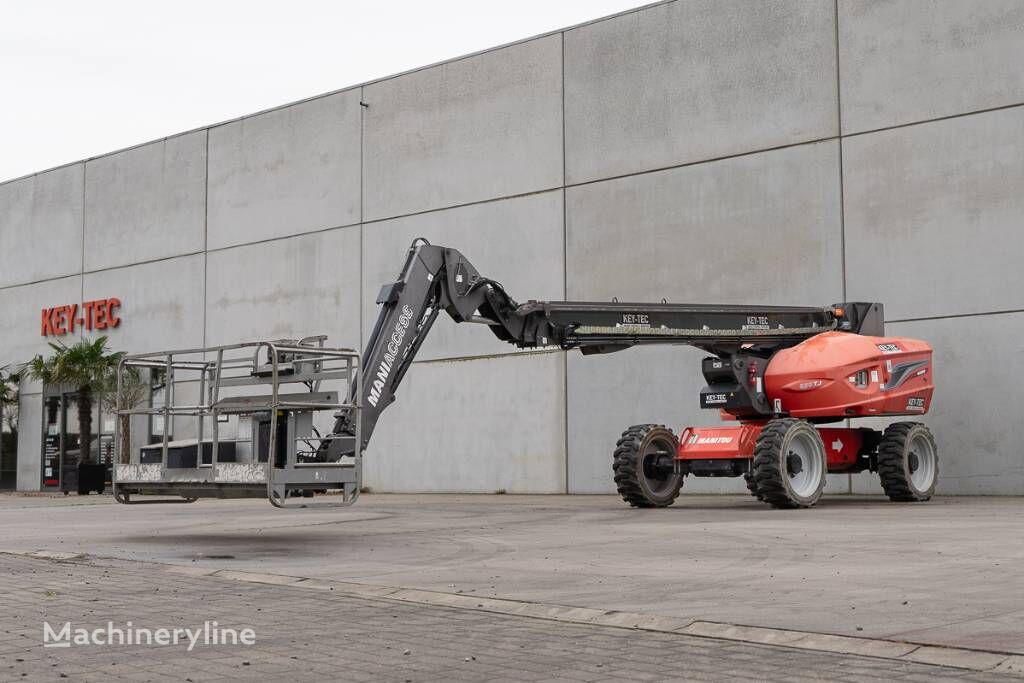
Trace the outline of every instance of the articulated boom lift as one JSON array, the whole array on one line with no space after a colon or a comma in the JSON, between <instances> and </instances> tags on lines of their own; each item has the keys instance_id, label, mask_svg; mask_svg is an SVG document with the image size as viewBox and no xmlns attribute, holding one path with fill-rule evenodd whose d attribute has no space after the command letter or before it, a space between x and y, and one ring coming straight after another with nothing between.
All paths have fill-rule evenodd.
<instances>
[{"instance_id":1,"label":"articulated boom lift","mask_svg":"<svg viewBox=\"0 0 1024 683\"><path fill-rule=\"evenodd\" d=\"M458 323L486 324L498 338L521 348L560 347L598 355L650 344L690 345L708 353L701 366L707 384L700 392L701 407L716 409L735 426L684 427L678 436L663 425L639 424L624 430L613 455L614 480L623 499L635 508L671 505L686 475L744 477L751 494L775 507L809 507L819 500L828 472L876 471L891 500L926 501L934 492L938 471L937 446L927 426L915 421L895 422L883 430L824 425L852 418L924 414L933 394L931 347L919 340L884 336L881 303L846 303L821 308L602 302L515 302L499 283L481 275L459 251L414 240L398 279L380 289L380 315L361 356L352 350L326 348L323 336L128 356L121 365L122 384L136 372L159 372L170 389L181 384L200 399L178 402L171 396L159 406L121 410L119 424L146 415L162 421L162 442L134 448L130 430L116 433L115 495L127 504L134 495L245 497L263 495L280 508L324 490L341 490L341 505L355 502L361 485L361 455L438 315L443 311ZM175 418L194 421L195 439L171 439ZM320 434L314 425L314 413L330 409L337 418L329 434ZM321 388L324 380L348 382L347 397ZM307 390L285 394L285 385Z\"/></svg>"},{"instance_id":2,"label":"articulated boom lift","mask_svg":"<svg viewBox=\"0 0 1024 683\"><path fill-rule=\"evenodd\" d=\"M820 498L827 472L878 471L886 494L895 501L928 500L934 491L938 469L936 444L928 428L919 422L896 422L882 432L864 428L817 426L856 417L918 415L927 412L933 392L931 348L922 341L884 336L881 303L848 303L825 307L729 306L656 303L514 301L499 283L481 275L458 250L414 240L399 278L381 289L377 303L383 307L361 359L363 382L352 382L348 404L339 414L332 434L321 442L317 459L334 462L357 451L357 432L364 448L439 313L444 310L455 322L486 324L498 338L522 348L549 347L578 348L585 354L610 353L638 345L669 344L696 346L710 354L701 365L707 385L700 393L701 407L718 409L723 419L739 421L737 426L683 429L678 437L663 425L643 424L626 428L615 447L613 467L617 489L627 503L640 508L671 505L685 476L744 476L751 494L776 507L808 507Z\"/></svg>"}]
</instances>

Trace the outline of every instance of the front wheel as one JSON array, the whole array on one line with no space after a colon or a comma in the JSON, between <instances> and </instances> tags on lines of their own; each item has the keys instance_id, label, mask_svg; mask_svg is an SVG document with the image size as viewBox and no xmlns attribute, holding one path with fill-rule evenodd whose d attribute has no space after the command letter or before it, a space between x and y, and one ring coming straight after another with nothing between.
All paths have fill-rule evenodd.
<instances>
[{"instance_id":1,"label":"front wheel","mask_svg":"<svg viewBox=\"0 0 1024 683\"><path fill-rule=\"evenodd\" d=\"M677 497L682 483L683 475L675 469L674 461L678 448L678 439L672 431L662 425L645 424L632 426L623 432L616 446L613 463L614 479L618 492L629 505L640 508L670 506Z\"/></svg>"},{"instance_id":2,"label":"front wheel","mask_svg":"<svg viewBox=\"0 0 1024 683\"><path fill-rule=\"evenodd\" d=\"M808 421L786 418L769 421L759 435L755 446L751 477L756 489L755 495L775 508L804 508L814 506L821 496L826 482L827 462L824 444L816 428Z\"/></svg>"}]
</instances>

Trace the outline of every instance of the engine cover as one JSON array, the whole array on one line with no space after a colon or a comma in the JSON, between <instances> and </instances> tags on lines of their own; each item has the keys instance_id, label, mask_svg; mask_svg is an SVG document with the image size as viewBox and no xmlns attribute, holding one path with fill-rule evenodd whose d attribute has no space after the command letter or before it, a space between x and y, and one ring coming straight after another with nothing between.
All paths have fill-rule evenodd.
<instances>
[{"instance_id":1,"label":"engine cover","mask_svg":"<svg viewBox=\"0 0 1024 683\"><path fill-rule=\"evenodd\" d=\"M775 412L803 418L842 418L871 416L924 414L929 409L934 387L931 347L924 341L899 337L877 337L827 331L776 353L769 362L764 375L765 390Z\"/></svg>"}]
</instances>

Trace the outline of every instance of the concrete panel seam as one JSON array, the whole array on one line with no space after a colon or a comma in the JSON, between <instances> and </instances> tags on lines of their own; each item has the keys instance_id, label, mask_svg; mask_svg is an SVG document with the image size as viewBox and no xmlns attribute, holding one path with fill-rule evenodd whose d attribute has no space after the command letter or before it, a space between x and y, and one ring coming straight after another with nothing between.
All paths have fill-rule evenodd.
<instances>
[{"instance_id":1,"label":"concrete panel seam","mask_svg":"<svg viewBox=\"0 0 1024 683\"><path fill-rule=\"evenodd\" d=\"M562 252L563 288L562 295L564 299L568 290L567 225L567 206L565 185L567 181L566 136L565 77L565 31L561 35L561 108L562 130L562 228L561 232L562 240ZM568 369L568 361L563 363L563 393L564 461L564 472L565 494L569 493L570 472L569 455L569 407L568 394L569 390Z\"/></svg>"},{"instance_id":2,"label":"concrete panel seam","mask_svg":"<svg viewBox=\"0 0 1024 683\"><path fill-rule=\"evenodd\" d=\"M954 319L989 316L1024 313L1024 309L1006 309L1002 310L997 310L972 313L953 314L921 317L913 318L906 318L889 320L885 320L885 324L894 323L899 323Z\"/></svg>"},{"instance_id":3,"label":"concrete panel seam","mask_svg":"<svg viewBox=\"0 0 1024 683\"><path fill-rule=\"evenodd\" d=\"M365 87L360 86L359 104L360 108L359 155L359 265L360 269L359 286L359 302L364 301L364 292L362 272L364 260L364 225L363 227L365 204L365 113L366 106L364 101ZM358 314L359 318L359 339L361 343L365 337L365 325L363 311L363 307L359 306Z\"/></svg>"},{"instance_id":4,"label":"concrete panel seam","mask_svg":"<svg viewBox=\"0 0 1024 683\"><path fill-rule=\"evenodd\" d=\"M207 346L207 311L208 289L208 267L209 261L208 257L209 215L209 161L210 157L209 150L209 129L207 129L205 139L205 159L204 200L203 204L204 212L203 243L203 275L202 332L203 346Z\"/></svg>"},{"instance_id":5,"label":"concrete panel seam","mask_svg":"<svg viewBox=\"0 0 1024 683\"><path fill-rule=\"evenodd\" d=\"M23 283L1 287L0 286L0 291L2 291L43 284L55 283L64 280L83 277L84 273L75 273L68 275Z\"/></svg>"},{"instance_id":6,"label":"concrete panel seam","mask_svg":"<svg viewBox=\"0 0 1024 683\"><path fill-rule=\"evenodd\" d=\"M473 206L499 202L513 199L517 199L564 189L565 185L558 185L520 193L486 198L480 200L458 203L405 213L386 216L363 221L363 225L371 225L377 223L413 217Z\"/></svg>"},{"instance_id":7,"label":"concrete panel seam","mask_svg":"<svg viewBox=\"0 0 1024 683\"><path fill-rule=\"evenodd\" d=\"M80 284L80 299L84 301L85 297L85 281L84 272L85 268L86 226L86 217L87 209L86 198L87 178L88 164L83 164L82 171L82 227L81 229L82 235L80 247L81 251L81 258L79 272L81 277ZM80 328L79 334L79 338L82 338L84 334L84 329Z\"/></svg>"},{"instance_id":8,"label":"concrete panel seam","mask_svg":"<svg viewBox=\"0 0 1024 683\"><path fill-rule=\"evenodd\" d=\"M840 37L839 20L839 0L835 0L834 7L835 16L834 27L835 27L834 42L836 61L835 75L836 79L837 110L837 129L840 134L838 150L839 200L840 224L840 243L842 286L843 299L845 302L847 295L847 275L846 252L844 179L843 174L842 110L840 55L839 44Z\"/></svg>"},{"instance_id":9,"label":"concrete panel seam","mask_svg":"<svg viewBox=\"0 0 1024 683\"><path fill-rule=\"evenodd\" d=\"M883 132L954 119L971 116L1006 110L1024 106L1024 102L1017 102L1004 105L974 110L948 115L918 120L871 129L843 134L841 138L849 138L867 135L874 133Z\"/></svg>"},{"instance_id":10,"label":"concrete panel seam","mask_svg":"<svg viewBox=\"0 0 1024 683\"><path fill-rule=\"evenodd\" d=\"M683 163L664 166L634 172L612 175L565 185L566 188L576 188L610 181L636 177L658 173L664 171L674 170L722 161L747 157L766 153L838 140L840 136L829 136L770 147L754 149L733 154L711 157Z\"/></svg>"},{"instance_id":11,"label":"concrete panel seam","mask_svg":"<svg viewBox=\"0 0 1024 683\"><path fill-rule=\"evenodd\" d=\"M834 7L835 31L834 38L835 58L836 62L837 130L840 134L838 145L839 212L840 222L840 248L842 287L843 301L847 301L847 273L845 219L845 201L843 167L842 112L842 96L840 54L839 43L840 39L839 18L839 0L835 0ZM853 494L853 474L846 474L846 494ZM845 423L848 428L852 426L851 420L847 419Z\"/></svg>"},{"instance_id":12,"label":"concrete panel seam","mask_svg":"<svg viewBox=\"0 0 1024 683\"><path fill-rule=\"evenodd\" d=\"M200 255L206 253L203 251L195 251L175 255L146 260L142 260L127 264L82 271L69 275L17 283L10 285L0 286L0 291L22 287L54 282L71 277L76 277L101 273L150 264L181 258Z\"/></svg>"},{"instance_id":13,"label":"concrete panel seam","mask_svg":"<svg viewBox=\"0 0 1024 683\"><path fill-rule=\"evenodd\" d=\"M412 365L419 365L460 362L467 362L479 360L512 358L515 357L533 357L561 353L562 349L543 349L541 350L528 350L477 355L457 356L426 359L424 360L414 360Z\"/></svg>"},{"instance_id":14,"label":"concrete panel seam","mask_svg":"<svg viewBox=\"0 0 1024 683\"><path fill-rule=\"evenodd\" d=\"M245 247L250 247L280 241L326 233L360 227L360 222L346 224L286 235L273 237L255 241L236 244L208 249L206 253L216 253L223 252Z\"/></svg>"}]
</instances>

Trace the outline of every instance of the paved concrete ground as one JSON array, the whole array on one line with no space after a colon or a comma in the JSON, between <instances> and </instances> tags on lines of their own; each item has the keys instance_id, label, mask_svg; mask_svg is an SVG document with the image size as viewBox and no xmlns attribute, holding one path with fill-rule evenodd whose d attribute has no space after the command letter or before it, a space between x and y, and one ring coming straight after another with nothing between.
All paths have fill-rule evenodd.
<instances>
[{"instance_id":1,"label":"paved concrete ground","mask_svg":"<svg viewBox=\"0 0 1024 683\"><path fill-rule=\"evenodd\" d=\"M945 498L922 505L895 505L874 497L831 497L807 511L773 511L749 498L683 496L673 509L632 511L610 496L373 496L366 496L350 509L330 512L278 511L261 501L201 501L192 505L123 507L103 498L0 496L0 551L23 553L46 549L215 569L234 569L658 615L681 618L1024 654L1024 500L1011 498Z\"/></svg>"},{"instance_id":2,"label":"paved concrete ground","mask_svg":"<svg viewBox=\"0 0 1024 683\"><path fill-rule=\"evenodd\" d=\"M5 589L0 600L0 681L71 679L77 681L193 681L269 679L363 681L488 681L819 680L1000 681L1004 676L876 658L806 652L780 647L590 625L570 624L474 611L370 600L291 586L257 585L216 577L171 575L137 563L90 564L0 555L0 580ZM67 649L41 648L41 625L45 620L58 631L66 621L76 628L107 630L108 620L117 628L198 628L211 619L220 627L255 630L255 645L208 646L200 638L190 652L185 640L160 647L131 645L73 645Z\"/></svg>"}]
</instances>

